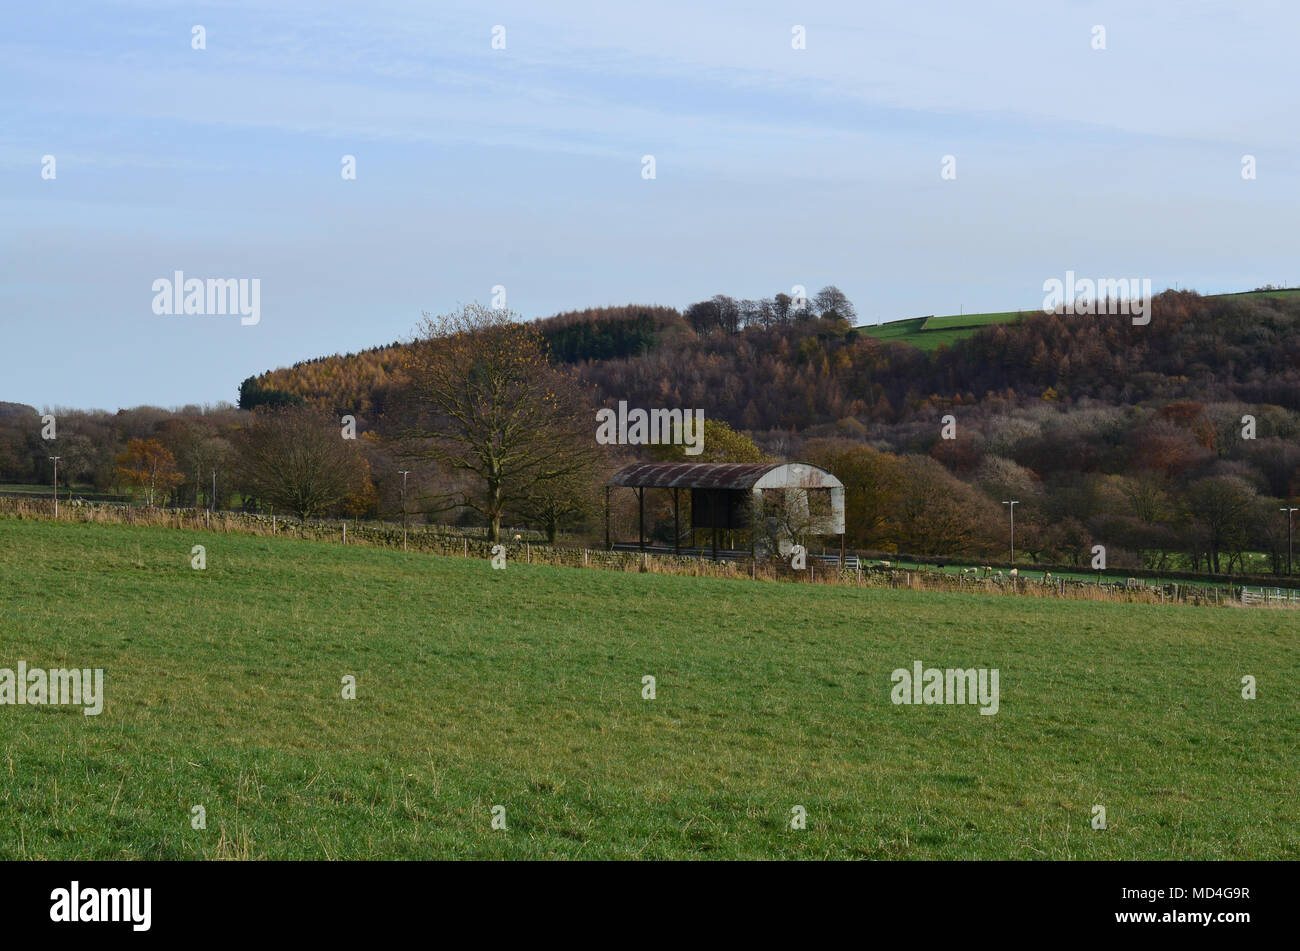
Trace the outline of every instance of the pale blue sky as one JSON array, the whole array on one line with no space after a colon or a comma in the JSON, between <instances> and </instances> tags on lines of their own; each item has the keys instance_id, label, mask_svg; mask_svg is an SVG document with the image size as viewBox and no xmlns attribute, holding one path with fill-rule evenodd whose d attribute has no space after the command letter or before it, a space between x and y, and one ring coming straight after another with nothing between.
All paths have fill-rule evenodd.
<instances>
[{"instance_id":1,"label":"pale blue sky","mask_svg":"<svg viewBox=\"0 0 1300 951\"><path fill-rule=\"evenodd\" d=\"M1300 127L1299 8L1293 2L918 2L372 3L317 2L6 4L0 16L0 398L45 406L104 407L232 400L243 377L302 359L406 338L424 310L442 311L507 288L508 306L532 317L590 305L636 302L683 306L718 292L750 298L834 282L849 294L865 323L923 314L1038 306L1048 277L1141 277L1209 292L1300 280ZM150 284L181 269L188 276L261 278L262 322L246 327L235 317L155 317ZM957 180L939 179L943 155L957 156ZM342 155L356 155L357 180L340 178ZM1258 179L1242 180L1241 157L1256 155ZM791 49L792 25L807 27L807 50ZM656 156L657 179L642 180L641 155ZM206 27L206 50L191 50L192 25ZM56 156L57 179L40 178L44 154ZM490 48L495 24L506 27L506 50ZM1106 27L1106 51L1090 47L1096 24Z\"/></svg>"}]
</instances>

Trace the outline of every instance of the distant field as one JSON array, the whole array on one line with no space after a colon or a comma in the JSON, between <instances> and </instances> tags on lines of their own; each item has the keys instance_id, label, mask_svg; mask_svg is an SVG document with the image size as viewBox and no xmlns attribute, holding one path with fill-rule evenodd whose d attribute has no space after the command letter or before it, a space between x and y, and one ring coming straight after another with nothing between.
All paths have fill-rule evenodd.
<instances>
[{"instance_id":1,"label":"distant field","mask_svg":"<svg viewBox=\"0 0 1300 951\"><path fill-rule=\"evenodd\" d=\"M1214 295L1220 297L1276 298L1286 299L1300 296L1300 289L1283 289L1271 291L1259 291L1243 292L1230 294Z\"/></svg>"},{"instance_id":2,"label":"distant field","mask_svg":"<svg viewBox=\"0 0 1300 951\"><path fill-rule=\"evenodd\" d=\"M0 493L14 495L23 495L50 496L53 490L51 485L42 486L30 484L0 484ZM64 487L60 487L60 493L67 491Z\"/></svg>"},{"instance_id":3,"label":"distant field","mask_svg":"<svg viewBox=\"0 0 1300 951\"><path fill-rule=\"evenodd\" d=\"M910 318L856 328L858 332L885 342L904 342L928 352L935 350L941 345L950 346L957 341L971 336L979 329L993 324L1016 322L1026 311L980 313ZM1290 298L1300 295L1300 289L1283 289L1275 291L1254 291L1209 296L1220 297Z\"/></svg>"},{"instance_id":4,"label":"distant field","mask_svg":"<svg viewBox=\"0 0 1300 951\"><path fill-rule=\"evenodd\" d=\"M1021 312L997 312L999 313L966 314L913 318L876 325L856 328L862 333L882 341L904 342L930 352L941 345L949 345L970 335L980 328L997 323L1013 322L1021 316Z\"/></svg>"},{"instance_id":5,"label":"distant field","mask_svg":"<svg viewBox=\"0 0 1300 951\"><path fill-rule=\"evenodd\" d=\"M0 520L0 665L105 667L107 704L98 718L68 708L0 706L0 858L1026 858L1135 859L1294 858L1300 849L1294 792L1300 776L1300 651L1292 612L1134 605L769 583L516 565L494 572L486 562L297 540L94 524ZM1000 669L1000 712L982 717L974 706L894 706L890 672L913 663ZM191 545L207 546L207 570L190 568ZM1240 698L1242 675L1258 678L1258 700ZM342 700L340 679L356 675L358 699ZM1109 829L1090 828L1093 805L1105 805ZM206 807L207 830L190 828L191 806ZM789 828L793 806L807 808L807 829ZM491 830L492 806L505 806L507 829ZM657 677L657 699L642 700L643 676Z\"/></svg>"},{"instance_id":6,"label":"distant field","mask_svg":"<svg viewBox=\"0 0 1300 951\"><path fill-rule=\"evenodd\" d=\"M129 497L118 494L97 492L90 486L77 486L70 489L61 485L58 490L60 499L80 498L87 501L124 501ZM19 484L0 484L0 496L9 496L53 498L53 485Z\"/></svg>"},{"instance_id":7,"label":"distant field","mask_svg":"<svg viewBox=\"0 0 1300 951\"><path fill-rule=\"evenodd\" d=\"M921 329L928 332L937 330L975 328L997 323L1012 322L1016 320L1021 316L1022 312L1004 312L998 313L951 315L939 317L928 317Z\"/></svg>"}]
</instances>

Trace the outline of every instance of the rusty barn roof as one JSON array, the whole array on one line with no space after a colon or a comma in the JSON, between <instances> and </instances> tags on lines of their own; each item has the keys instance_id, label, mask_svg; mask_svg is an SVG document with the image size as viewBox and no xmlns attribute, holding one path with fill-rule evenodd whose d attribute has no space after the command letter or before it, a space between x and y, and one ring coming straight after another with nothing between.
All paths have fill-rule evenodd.
<instances>
[{"instance_id":1,"label":"rusty barn roof","mask_svg":"<svg viewBox=\"0 0 1300 951\"><path fill-rule=\"evenodd\" d=\"M725 490L749 490L766 475L787 465L783 463L708 463L665 462L661 463L636 463L626 466L611 477L607 484L611 486L633 487L718 489ZM838 480L816 467L806 465L806 469L829 477L829 484L839 485Z\"/></svg>"}]
</instances>

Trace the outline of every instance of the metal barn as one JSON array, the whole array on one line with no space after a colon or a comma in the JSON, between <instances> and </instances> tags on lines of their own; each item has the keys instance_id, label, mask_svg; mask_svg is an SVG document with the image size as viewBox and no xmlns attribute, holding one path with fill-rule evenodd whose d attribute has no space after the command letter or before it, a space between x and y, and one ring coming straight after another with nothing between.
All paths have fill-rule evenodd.
<instances>
[{"instance_id":1,"label":"metal barn","mask_svg":"<svg viewBox=\"0 0 1300 951\"><path fill-rule=\"evenodd\" d=\"M843 554L844 512L844 485L828 471L805 463L709 463L670 462L630 464L617 472L607 481L605 513L606 549L614 547L610 529L610 501L612 488L632 488L638 496L638 548L646 551L645 492L654 489L672 492L674 520L673 552L681 553L681 492L689 492L692 537L699 530L711 532L713 557L718 558L720 532L742 532L750 535L750 554L755 555L763 545L760 536L793 535L795 526L802 535L840 535ZM761 518L755 515L772 509L764 506L765 493L776 493L782 500L778 518ZM819 497L824 504L811 504Z\"/></svg>"}]
</instances>

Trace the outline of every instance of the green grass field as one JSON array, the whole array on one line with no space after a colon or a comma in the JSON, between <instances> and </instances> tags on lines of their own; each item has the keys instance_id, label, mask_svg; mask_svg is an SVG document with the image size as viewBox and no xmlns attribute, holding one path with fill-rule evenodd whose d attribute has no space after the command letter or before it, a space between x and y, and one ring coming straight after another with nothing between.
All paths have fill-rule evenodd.
<instances>
[{"instance_id":1,"label":"green grass field","mask_svg":"<svg viewBox=\"0 0 1300 951\"><path fill-rule=\"evenodd\" d=\"M1016 322L1025 312L1017 311L951 315L911 318L857 327L858 332L884 342L904 342L929 353L942 345L950 346L958 340L971 336L979 329L995 324ZM1300 289L1283 289L1272 291L1252 291L1208 296L1214 297L1287 298L1300 295Z\"/></svg>"},{"instance_id":2,"label":"green grass field","mask_svg":"<svg viewBox=\"0 0 1300 951\"><path fill-rule=\"evenodd\" d=\"M1020 318L1022 312L1001 312L997 313L967 314L940 316L932 316L926 319L921 328L925 332L982 327L997 323L1012 322Z\"/></svg>"},{"instance_id":3,"label":"green grass field","mask_svg":"<svg viewBox=\"0 0 1300 951\"><path fill-rule=\"evenodd\" d=\"M993 324L1014 322L1020 318L1020 312L999 312L993 313L948 315L912 318L856 328L862 333L884 342L905 342L926 351L933 351L941 345L950 345L956 341L969 336L979 329Z\"/></svg>"},{"instance_id":4,"label":"green grass field","mask_svg":"<svg viewBox=\"0 0 1300 951\"><path fill-rule=\"evenodd\" d=\"M1300 657L1293 611L1164 607L784 584L511 565L296 540L0 518L0 667L105 667L107 702L98 718L67 707L0 706L0 858L999 858L1158 859L1295 858L1300 851L1297 803ZM925 665L999 668L1000 712L982 717L976 707L892 705L890 672L920 659ZM206 545L207 570L190 568L191 545ZM1108 830L1089 827L1094 804L1107 807ZM341 699L341 677L356 675L358 699ZM1257 677L1259 698L1242 700L1240 678ZM807 808L807 829L789 828L794 805ZM642 700L642 676L657 677L657 699ZM192 806L206 808L207 830L191 829ZM505 805L506 830L491 829L492 806Z\"/></svg>"},{"instance_id":5,"label":"green grass field","mask_svg":"<svg viewBox=\"0 0 1300 951\"><path fill-rule=\"evenodd\" d=\"M1300 289L1292 288L1269 291L1253 291L1216 295L1212 296L1227 297L1266 298L1276 298L1284 300L1300 296Z\"/></svg>"}]
</instances>

